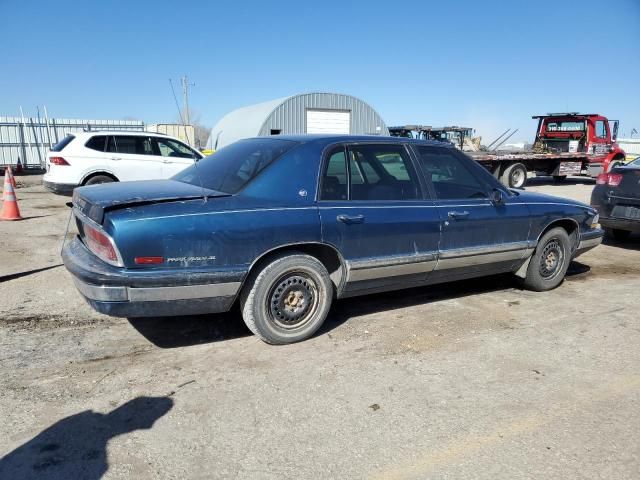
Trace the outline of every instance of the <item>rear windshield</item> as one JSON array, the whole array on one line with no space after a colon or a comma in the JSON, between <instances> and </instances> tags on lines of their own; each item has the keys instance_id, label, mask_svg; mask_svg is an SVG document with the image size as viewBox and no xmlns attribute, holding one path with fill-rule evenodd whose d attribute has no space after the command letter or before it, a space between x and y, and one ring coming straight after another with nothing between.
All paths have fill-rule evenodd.
<instances>
[{"instance_id":1,"label":"rear windshield","mask_svg":"<svg viewBox=\"0 0 640 480\"><path fill-rule=\"evenodd\" d=\"M60 152L76 137L73 135L68 135L60 141L51 148L52 153L53 152Z\"/></svg>"},{"instance_id":2,"label":"rear windshield","mask_svg":"<svg viewBox=\"0 0 640 480\"><path fill-rule=\"evenodd\" d=\"M229 194L235 194L240 190L276 159L299 143L287 140L255 138L238 141L221 149L209 156L175 175L172 179Z\"/></svg>"},{"instance_id":3,"label":"rear windshield","mask_svg":"<svg viewBox=\"0 0 640 480\"><path fill-rule=\"evenodd\" d=\"M577 131L585 131L585 121L546 121L546 131L551 132Z\"/></svg>"}]
</instances>

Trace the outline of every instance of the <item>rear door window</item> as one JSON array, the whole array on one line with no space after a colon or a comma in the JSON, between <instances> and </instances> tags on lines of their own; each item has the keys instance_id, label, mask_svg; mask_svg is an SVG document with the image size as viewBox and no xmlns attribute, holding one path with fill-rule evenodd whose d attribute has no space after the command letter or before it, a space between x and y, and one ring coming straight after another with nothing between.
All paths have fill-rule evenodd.
<instances>
[{"instance_id":1,"label":"rear door window","mask_svg":"<svg viewBox=\"0 0 640 480\"><path fill-rule=\"evenodd\" d=\"M150 137L142 136L113 136L108 144L108 151L123 154L146 155L153 155L153 150Z\"/></svg>"},{"instance_id":2,"label":"rear door window","mask_svg":"<svg viewBox=\"0 0 640 480\"><path fill-rule=\"evenodd\" d=\"M106 151L106 143L107 137L103 135L95 136L88 140L84 146L90 149L102 152Z\"/></svg>"},{"instance_id":3,"label":"rear door window","mask_svg":"<svg viewBox=\"0 0 640 480\"><path fill-rule=\"evenodd\" d=\"M466 159L463 154L452 148L447 148L427 146L416 146L420 163L427 178L432 183L438 198L447 200L462 199L487 198L487 189L484 183L465 165Z\"/></svg>"},{"instance_id":4,"label":"rear door window","mask_svg":"<svg viewBox=\"0 0 640 480\"><path fill-rule=\"evenodd\" d=\"M343 146L341 146L328 153L328 158L322 180L320 200L347 200L348 196L348 176L347 172L345 150Z\"/></svg>"},{"instance_id":5,"label":"rear door window","mask_svg":"<svg viewBox=\"0 0 640 480\"><path fill-rule=\"evenodd\" d=\"M353 145L348 148L349 158L351 200L415 200L421 198L421 191L418 177L410 158L404 146L399 145L370 144L372 145Z\"/></svg>"},{"instance_id":6,"label":"rear door window","mask_svg":"<svg viewBox=\"0 0 640 480\"><path fill-rule=\"evenodd\" d=\"M52 152L60 152L76 137L73 135L67 135L67 136L53 146L51 149Z\"/></svg>"}]
</instances>

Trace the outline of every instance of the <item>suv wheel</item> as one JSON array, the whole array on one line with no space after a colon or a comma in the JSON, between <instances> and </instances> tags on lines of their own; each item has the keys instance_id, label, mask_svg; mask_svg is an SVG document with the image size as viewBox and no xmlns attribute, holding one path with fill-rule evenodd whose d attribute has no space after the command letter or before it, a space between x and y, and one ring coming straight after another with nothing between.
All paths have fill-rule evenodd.
<instances>
[{"instance_id":1,"label":"suv wheel","mask_svg":"<svg viewBox=\"0 0 640 480\"><path fill-rule=\"evenodd\" d=\"M243 318L249 329L264 341L271 344L287 344L307 339L314 334L323 323L331 306L333 295L333 286L326 268L317 258L308 255L287 253L276 257L261 270L251 274L241 294L240 302Z\"/></svg>"},{"instance_id":2,"label":"suv wheel","mask_svg":"<svg viewBox=\"0 0 640 480\"><path fill-rule=\"evenodd\" d=\"M557 287L563 281L571 259L571 243L568 235L565 229L558 227L550 230L541 238L530 261L523 284L525 288L535 291L543 291L550 290Z\"/></svg>"},{"instance_id":3,"label":"suv wheel","mask_svg":"<svg viewBox=\"0 0 640 480\"><path fill-rule=\"evenodd\" d=\"M114 182L115 181L112 177L105 175L95 175L87 180L84 184L85 185L92 185L106 183Z\"/></svg>"}]
</instances>

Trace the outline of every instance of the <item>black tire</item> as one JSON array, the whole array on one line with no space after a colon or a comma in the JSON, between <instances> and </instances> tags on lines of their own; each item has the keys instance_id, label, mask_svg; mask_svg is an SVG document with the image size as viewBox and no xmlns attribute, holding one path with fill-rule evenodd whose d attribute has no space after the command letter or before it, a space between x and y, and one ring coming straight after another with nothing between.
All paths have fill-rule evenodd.
<instances>
[{"instance_id":1,"label":"black tire","mask_svg":"<svg viewBox=\"0 0 640 480\"><path fill-rule=\"evenodd\" d=\"M319 260L306 254L291 252L274 257L268 265L250 275L241 293L240 302L243 319L250 330L264 341L271 344L287 344L302 341L312 336L324 322L331 306L333 295L333 286L326 268Z\"/></svg>"},{"instance_id":2,"label":"black tire","mask_svg":"<svg viewBox=\"0 0 640 480\"><path fill-rule=\"evenodd\" d=\"M605 228L605 233L608 238L612 238L619 241L623 241L627 239L631 235L631 231L618 229L609 228Z\"/></svg>"},{"instance_id":3,"label":"black tire","mask_svg":"<svg viewBox=\"0 0 640 480\"><path fill-rule=\"evenodd\" d=\"M567 177L568 176L558 175L554 175L553 178L554 182L558 183L562 183L566 181Z\"/></svg>"},{"instance_id":4,"label":"black tire","mask_svg":"<svg viewBox=\"0 0 640 480\"><path fill-rule=\"evenodd\" d=\"M95 175L87 180L84 184L85 185L92 185L106 183L114 182L115 181L112 177L105 175Z\"/></svg>"},{"instance_id":5,"label":"black tire","mask_svg":"<svg viewBox=\"0 0 640 480\"><path fill-rule=\"evenodd\" d=\"M538 244L531 258L523 284L525 288L535 291L545 291L553 289L560 285L564 279L571 260L571 241L565 229L558 227L550 230L543 235Z\"/></svg>"},{"instance_id":6,"label":"black tire","mask_svg":"<svg viewBox=\"0 0 640 480\"><path fill-rule=\"evenodd\" d=\"M521 163L515 163L506 167L503 172L500 178L501 183L510 188L521 188L525 186L527 179L527 170L525 166Z\"/></svg>"}]
</instances>

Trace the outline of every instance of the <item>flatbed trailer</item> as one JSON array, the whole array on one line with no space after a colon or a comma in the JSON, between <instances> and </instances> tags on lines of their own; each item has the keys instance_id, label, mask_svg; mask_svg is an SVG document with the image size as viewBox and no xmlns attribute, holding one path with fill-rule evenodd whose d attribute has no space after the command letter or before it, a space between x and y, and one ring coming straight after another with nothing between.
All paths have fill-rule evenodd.
<instances>
[{"instance_id":1,"label":"flatbed trailer","mask_svg":"<svg viewBox=\"0 0 640 480\"><path fill-rule=\"evenodd\" d=\"M567 112L533 116L538 122L533 148L528 151L502 151L489 149L501 138L499 145L515 133L501 139L510 129L505 132L488 147L484 147L477 151L466 151L473 159L485 167L498 179L508 187L519 188L524 186L530 171L539 174L553 176L555 181L561 181L570 175L583 175L595 177L624 162L625 153L616 142L618 126L618 120L609 120L600 114L581 114L577 112ZM466 127L451 127L437 128L419 125L406 125L397 127L389 127L390 135L395 136L449 141L463 150L465 137L471 135L473 129ZM453 138L459 139L454 143Z\"/></svg>"},{"instance_id":2,"label":"flatbed trailer","mask_svg":"<svg viewBox=\"0 0 640 480\"><path fill-rule=\"evenodd\" d=\"M488 170L506 186L513 188L519 188L524 186L529 172L534 172L539 175L546 175L553 176L555 181L562 181L568 176L578 175L597 176L602 170L602 165L607 157L603 155L589 155L583 152L572 152L538 153L531 151L508 152L504 151L481 151L477 152L465 152Z\"/></svg>"}]
</instances>

